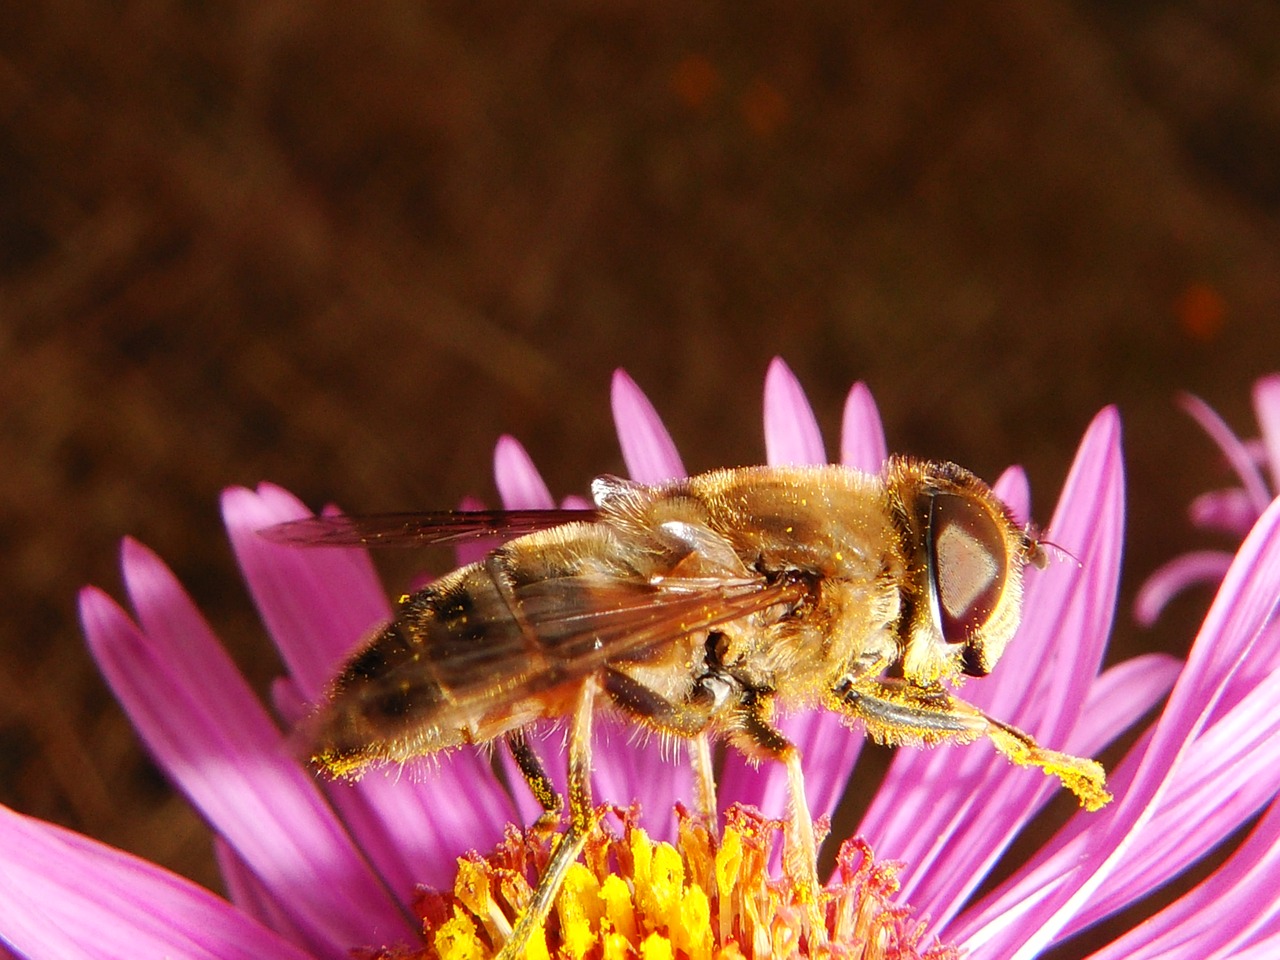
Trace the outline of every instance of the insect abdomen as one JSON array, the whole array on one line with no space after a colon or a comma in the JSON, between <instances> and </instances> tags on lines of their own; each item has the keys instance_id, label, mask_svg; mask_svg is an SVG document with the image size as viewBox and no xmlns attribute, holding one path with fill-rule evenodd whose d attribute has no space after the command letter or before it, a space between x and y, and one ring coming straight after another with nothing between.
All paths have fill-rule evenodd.
<instances>
[{"instance_id":1,"label":"insect abdomen","mask_svg":"<svg viewBox=\"0 0 1280 960\"><path fill-rule=\"evenodd\" d=\"M317 719L312 761L331 775L351 776L373 761L400 761L465 743L490 739L504 730L495 728L519 725L507 691L517 688L538 662L536 641L526 636L486 567L474 565L460 569L405 600L394 621L382 629L351 659L333 683L328 704ZM513 720L505 724L488 715L500 706Z\"/></svg>"}]
</instances>

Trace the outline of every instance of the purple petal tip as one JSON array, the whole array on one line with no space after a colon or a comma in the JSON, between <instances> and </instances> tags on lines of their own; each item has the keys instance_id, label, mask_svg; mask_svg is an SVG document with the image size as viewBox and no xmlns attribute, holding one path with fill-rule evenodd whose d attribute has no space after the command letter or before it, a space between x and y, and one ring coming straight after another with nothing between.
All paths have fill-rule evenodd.
<instances>
[{"instance_id":1,"label":"purple petal tip","mask_svg":"<svg viewBox=\"0 0 1280 960\"><path fill-rule=\"evenodd\" d=\"M645 483L655 483L687 475L674 443L649 399L627 373L620 368L614 372L611 390L611 403L617 434L627 468L632 479Z\"/></svg>"},{"instance_id":2,"label":"purple petal tip","mask_svg":"<svg viewBox=\"0 0 1280 960\"><path fill-rule=\"evenodd\" d=\"M764 423L766 450L768 463L774 466L824 463L827 459L819 428L811 407L798 380L787 364L779 357L775 357L769 366L766 376L764 395Z\"/></svg>"},{"instance_id":3,"label":"purple petal tip","mask_svg":"<svg viewBox=\"0 0 1280 960\"><path fill-rule=\"evenodd\" d=\"M510 435L503 435L496 443L494 457L494 479L504 506L509 509L551 508L554 504L554 499L528 453L520 442Z\"/></svg>"}]
</instances>

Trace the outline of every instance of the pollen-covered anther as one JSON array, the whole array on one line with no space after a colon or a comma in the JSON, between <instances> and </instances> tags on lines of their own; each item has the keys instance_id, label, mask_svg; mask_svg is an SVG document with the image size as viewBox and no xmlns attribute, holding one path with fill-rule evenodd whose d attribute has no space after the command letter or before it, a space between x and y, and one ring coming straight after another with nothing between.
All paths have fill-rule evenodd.
<instances>
[{"instance_id":1,"label":"pollen-covered anther","mask_svg":"<svg viewBox=\"0 0 1280 960\"><path fill-rule=\"evenodd\" d=\"M905 907L892 902L898 888L896 863L875 861L866 843L847 840L839 851L832 879L821 892L818 913L825 925L825 937L811 931L810 887L784 866L782 876L773 876L768 869L785 829L783 822L768 819L749 809L734 806L725 816L718 841L700 819L679 808L676 844L655 841L639 826L637 811L606 807L597 812L603 826L593 833L581 861L569 869L545 927L531 938L524 955L531 960L753 960L799 958L953 960L959 953L930 939ZM543 832L511 830L489 857L463 856L452 892L423 891L416 902L424 931L424 944L365 951L365 960L488 960L502 947L548 856L551 842Z\"/></svg>"}]
</instances>

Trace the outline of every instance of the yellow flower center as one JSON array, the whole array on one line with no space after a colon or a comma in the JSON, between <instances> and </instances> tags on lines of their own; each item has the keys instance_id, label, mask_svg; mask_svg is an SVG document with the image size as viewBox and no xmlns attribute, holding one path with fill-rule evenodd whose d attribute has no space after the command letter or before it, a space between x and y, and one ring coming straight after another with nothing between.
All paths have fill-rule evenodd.
<instances>
[{"instance_id":1,"label":"yellow flower center","mask_svg":"<svg viewBox=\"0 0 1280 960\"><path fill-rule=\"evenodd\" d=\"M809 889L784 867L781 876L771 876L768 868L785 825L738 806L727 812L719 840L701 819L680 810L677 843L654 842L638 824L635 810L599 809L600 827L588 842L582 861L571 866L544 929L532 936L525 953L527 960L782 960L789 958L847 958L851 960L956 960L960 952L927 938L922 924L911 919L908 909L891 901L898 888L896 863L875 861L868 846L860 840L844 841L831 880L821 893L818 910L826 929L815 932ZM531 884L544 868L555 837L512 827L490 857L463 856L452 892L422 891L416 905L423 922L425 944L366 952L368 960L489 960L502 945L533 892ZM616 830L603 826L607 813L621 826Z\"/></svg>"}]
</instances>

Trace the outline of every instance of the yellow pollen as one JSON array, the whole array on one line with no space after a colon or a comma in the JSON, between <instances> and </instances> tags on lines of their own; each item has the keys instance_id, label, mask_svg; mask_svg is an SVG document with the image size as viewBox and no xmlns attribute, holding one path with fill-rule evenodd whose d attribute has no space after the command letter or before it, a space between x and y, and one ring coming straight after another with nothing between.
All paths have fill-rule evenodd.
<instances>
[{"instance_id":1,"label":"yellow pollen","mask_svg":"<svg viewBox=\"0 0 1280 960\"><path fill-rule=\"evenodd\" d=\"M677 806L678 830L675 844L655 841L638 825L639 810L601 807L581 860L568 869L547 923L532 935L523 952L526 960L830 960L957 960L957 951L936 942L923 949L924 927L909 918L909 909L891 901L898 888L895 863L876 863L865 843L850 839L841 846L833 877L821 893L817 913L805 904L810 891L803 877L769 872L786 825L737 806L725 815L719 840L705 822ZM552 843L546 831L511 829L489 858L472 853L462 858L452 892L423 892L419 902L426 944L385 948L359 955L388 960L489 960L498 952L532 894L532 885ZM815 936L810 924L817 922L826 928ZM604 817L621 828L606 827Z\"/></svg>"}]
</instances>

